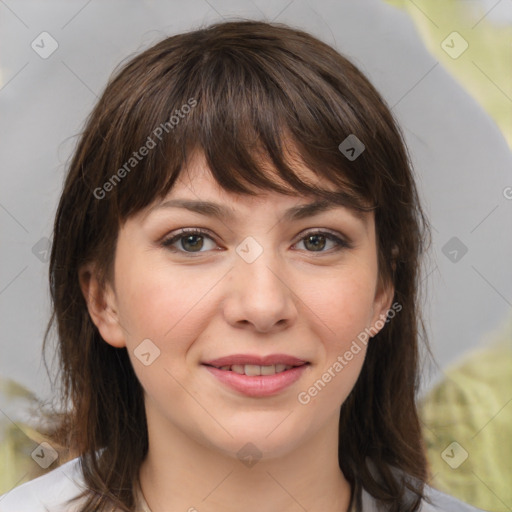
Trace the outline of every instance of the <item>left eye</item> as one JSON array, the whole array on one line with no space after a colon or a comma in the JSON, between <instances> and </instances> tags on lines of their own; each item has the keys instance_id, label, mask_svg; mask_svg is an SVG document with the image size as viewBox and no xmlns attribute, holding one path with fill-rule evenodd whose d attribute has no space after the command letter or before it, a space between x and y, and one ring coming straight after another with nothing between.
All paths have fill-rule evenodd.
<instances>
[{"instance_id":1,"label":"left eye","mask_svg":"<svg viewBox=\"0 0 512 512\"><path fill-rule=\"evenodd\" d=\"M163 241L162 245L168 248L172 248L184 253L205 252L201 249L210 250L215 249L216 244L212 237L205 232L200 230L184 229L177 234ZM303 243L307 252L326 252L331 249L337 250L350 247L349 243L329 232L317 231L305 234L296 244ZM209 249L205 244L205 240L209 240L212 245ZM329 242L334 246L327 247ZM180 247L175 246L179 243Z\"/></svg>"},{"instance_id":2,"label":"left eye","mask_svg":"<svg viewBox=\"0 0 512 512\"><path fill-rule=\"evenodd\" d=\"M347 243L331 233L321 232L313 232L305 235L298 243L304 243L304 246L312 248L312 251L307 252L327 252L322 250L327 246L327 242L331 242L334 247L326 248L329 249L335 248L333 249L337 250L344 247L348 247L348 243Z\"/></svg>"}]
</instances>

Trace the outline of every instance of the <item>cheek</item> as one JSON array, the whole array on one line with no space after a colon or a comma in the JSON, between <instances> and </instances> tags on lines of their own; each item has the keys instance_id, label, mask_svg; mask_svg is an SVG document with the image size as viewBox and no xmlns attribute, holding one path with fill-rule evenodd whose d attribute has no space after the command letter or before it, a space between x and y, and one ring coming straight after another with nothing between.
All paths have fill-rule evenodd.
<instances>
[{"instance_id":1,"label":"cheek","mask_svg":"<svg viewBox=\"0 0 512 512\"><path fill-rule=\"evenodd\" d=\"M159 263L153 264L142 256L132 253L132 258L119 258L116 268L117 273L120 277L117 290L120 319L127 332L127 345L135 348L143 339L150 338L163 351L172 347L173 351L184 349L208 319L210 314L208 307L208 294L218 280L217 276L207 273L199 279L193 269L184 267L178 270L170 265Z\"/></svg>"},{"instance_id":2,"label":"cheek","mask_svg":"<svg viewBox=\"0 0 512 512\"><path fill-rule=\"evenodd\" d=\"M325 346L327 352L344 350L369 324L372 319L375 281L369 277L368 269L363 268L359 271L355 270L349 274L341 273L325 280L322 285L314 293L308 292L308 298L305 302L312 312L317 318L322 329Z\"/></svg>"},{"instance_id":3,"label":"cheek","mask_svg":"<svg viewBox=\"0 0 512 512\"><path fill-rule=\"evenodd\" d=\"M165 396L172 396L178 409L187 400L178 382L185 382L189 368L184 362L191 347L211 317L208 292L213 286L215 281L210 274L202 279L193 278L191 273L185 269L178 271L167 264L155 263L144 259L144 255L132 252L130 258L119 258L116 270L119 280L116 286L120 319L125 331L127 349L135 372L148 397L158 402ZM148 366L137 356L149 350L151 361ZM148 338L157 348L150 344L140 345ZM144 351L138 348L144 346Z\"/></svg>"},{"instance_id":4,"label":"cheek","mask_svg":"<svg viewBox=\"0 0 512 512\"><path fill-rule=\"evenodd\" d=\"M340 277L326 280L322 291L311 295L307 305L315 313L309 317L316 317L316 336L321 342L321 350L318 354L317 367L308 382L305 382L297 397L299 404L308 408L309 413L320 421L338 410L352 390L359 376L364 363L368 340L364 331L370 324L372 312L374 290L372 281L368 279L368 275L362 272L353 274L349 277Z\"/></svg>"}]
</instances>

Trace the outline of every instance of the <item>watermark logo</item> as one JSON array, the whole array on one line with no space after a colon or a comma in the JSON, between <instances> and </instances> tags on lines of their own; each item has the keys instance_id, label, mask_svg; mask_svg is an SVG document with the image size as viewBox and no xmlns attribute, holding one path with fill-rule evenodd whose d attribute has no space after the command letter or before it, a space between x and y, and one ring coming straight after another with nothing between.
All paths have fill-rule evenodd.
<instances>
[{"instance_id":1,"label":"watermark logo","mask_svg":"<svg viewBox=\"0 0 512 512\"><path fill-rule=\"evenodd\" d=\"M251 468L260 460L262 456L262 452L252 443L248 442L237 452L237 457L243 464L249 468Z\"/></svg>"},{"instance_id":2,"label":"watermark logo","mask_svg":"<svg viewBox=\"0 0 512 512\"><path fill-rule=\"evenodd\" d=\"M46 59L50 57L59 47L58 43L48 32L44 31L39 34L31 43L31 47L42 59Z\"/></svg>"},{"instance_id":3,"label":"watermark logo","mask_svg":"<svg viewBox=\"0 0 512 512\"><path fill-rule=\"evenodd\" d=\"M442 251L445 256L453 263L458 263L464 256L468 251L468 247L458 238L454 236L442 247Z\"/></svg>"},{"instance_id":4,"label":"watermark logo","mask_svg":"<svg viewBox=\"0 0 512 512\"><path fill-rule=\"evenodd\" d=\"M32 458L41 468L46 469L58 458L58 453L50 444L46 442L42 442L32 451L31 456Z\"/></svg>"},{"instance_id":5,"label":"watermark logo","mask_svg":"<svg viewBox=\"0 0 512 512\"><path fill-rule=\"evenodd\" d=\"M365 150L365 146L359 138L355 134L351 134L342 141L338 147L339 151L350 161L356 160Z\"/></svg>"},{"instance_id":6,"label":"watermark logo","mask_svg":"<svg viewBox=\"0 0 512 512\"><path fill-rule=\"evenodd\" d=\"M468 42L457 32L455 31L449 34L442 42L440 47L453 59L457 59L466 51L469 46Z\"/></svg>"},{"instance_id":7,"label":"watermark logo","mask_svg":"<svg viewBox=\"0 0 512 512\"><path fill-rule=\"evenodd\" d=\"M458 443L454 441L449 445L445 449L441 454L441 458L453 469L457 469L467 459L469 455L467 451Z\"/></svg>"},{"instance_id":8,"label":"watermark logo","mask_svg":"<svg viewBox=\"0 0 512 512\"><path fill-rule=\"evenodd\" d=\"M46 263L48 262L50 257L51 245L50 240L46 237L42 237L32 248L32 252L41 262Z\"/></svg>"},{"instance_id":9,"label":"watermark logo","mask_svg":"<svg viewBox=\"0 0 512 512\"><path fill-rule=\"evenodd\" d=\"M149 339L145 339L134 349L134 354L144 366L149 366L159 357L161 352L157 345Z\"/></svg>"},{"instance_id":10,"label":"watermark logo","mask_svg":"<svg viewBox=\"0 0 512 512\"><path fill-rule=\"evenodd\" d=\"M249 264L254 262L263 252L263 248L253 237L249 236L244 239L236 248L237 254Z\"/></svg>"}]
</instances>

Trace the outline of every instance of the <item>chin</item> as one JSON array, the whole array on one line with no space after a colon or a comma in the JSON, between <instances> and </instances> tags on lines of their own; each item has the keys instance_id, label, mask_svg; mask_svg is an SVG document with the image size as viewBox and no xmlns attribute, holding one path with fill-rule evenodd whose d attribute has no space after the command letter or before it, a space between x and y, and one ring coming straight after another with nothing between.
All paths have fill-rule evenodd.
<instances>
[{"instance_id":1,"label":"chin","mask_svg":"<svg viewBox=\"0 0 512 512\"><path fill-rule=\"evenodd\" d=\"M261 418L261 412L252 414L254 421L249 420L250 414L245 419L249 421L239 421L234 424L222 423L233 437L223 434L215 440L210 437L209 443L227 456L241 460L245 457L252 459L270 460L284 456L301 445L301 439L308 437L304 425L298 425L292 418L294 413L279 411L268 416L264 422Z\"/></svg>"}]
</instances>

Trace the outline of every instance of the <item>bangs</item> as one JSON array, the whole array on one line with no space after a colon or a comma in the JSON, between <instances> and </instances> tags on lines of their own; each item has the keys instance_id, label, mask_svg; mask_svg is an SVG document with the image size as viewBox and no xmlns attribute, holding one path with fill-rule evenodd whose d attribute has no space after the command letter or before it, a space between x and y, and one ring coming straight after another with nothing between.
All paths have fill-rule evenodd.
<instances>
[{"instance_id":1,"label":"bangs","mask_svg":"<svg viewBox=\"0 0 512 512\"><path fill-rule=\"evenodd\" d=\"M282 39L269 48L268 37L263 47L258 39L214 41L210 46L206 40L212 28L201 38L191 33L181 36L180 46L187 46L186 58L173 61L172 36L144 53L144 72L137 73L138 59L130 63L111 84L112 98L117 90L123 90L115 106L117 119L113 142L106 140L107 145L121 149L112 153L107 168L124 170L122 179L117 180L107 198L121 221L152 203L166 196L194 153L202 152L213 177L225 191L253 195L265 190L291 195L315 196L359 211L370 211L378 205L379 175L367 151L351 162L337 148L348 135L355 134L368 147L369 133L377 130L365 124L365 107L348 85L355 78L347 76L345 84L338 68L336 74L328 73L334 59L344 59L332 50L321 59L316 56L306 63L302 41L302 58L282 47ZM311 171L314 178L309 180L298 170L301 165ZM144 147L147 156L135 159L134 155Z\"/></svg>"}]
</instances>

